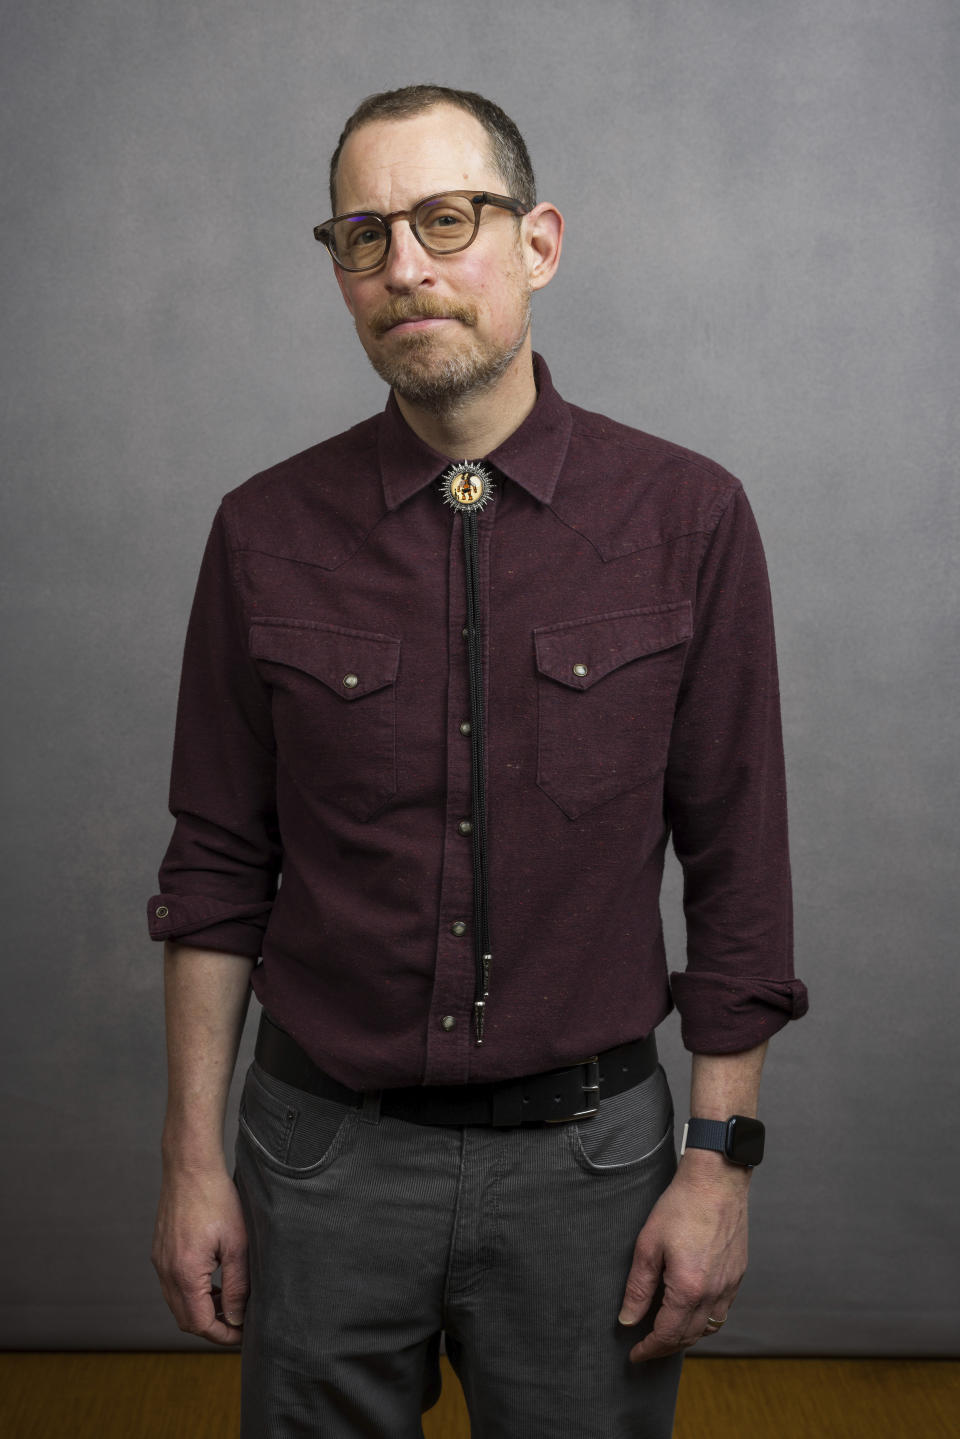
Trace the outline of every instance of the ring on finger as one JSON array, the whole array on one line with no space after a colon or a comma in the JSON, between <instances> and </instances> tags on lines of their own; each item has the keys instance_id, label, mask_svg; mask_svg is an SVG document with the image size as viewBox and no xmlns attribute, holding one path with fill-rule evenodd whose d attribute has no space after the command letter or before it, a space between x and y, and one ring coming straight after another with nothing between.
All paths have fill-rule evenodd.
<instances>
[{"instance_id":1,"label":"ring on finger","mask_svg":"<svg viewBox=\"0 0 960 1439\"><path fill-rule=\"evenodd\" d=\"M703 1332L704 1337L718 1332L726 1322L728 1315L721 1317L709 1316L706 1322L706 1327Z\"/></svg>"}]
</instances>

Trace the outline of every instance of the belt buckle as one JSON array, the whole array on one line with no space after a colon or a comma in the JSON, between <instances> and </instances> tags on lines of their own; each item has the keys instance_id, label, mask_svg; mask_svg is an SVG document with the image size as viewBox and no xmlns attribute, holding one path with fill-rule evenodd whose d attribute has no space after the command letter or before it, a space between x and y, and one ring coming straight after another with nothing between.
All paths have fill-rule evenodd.
<instances>
[{"instance_id":1,"label":"belt buckle","mask_svg":"<svg viewBox=\"0 0 960 1439\"><path fill-rule=\"evenodd\" d=\"M543 1122L550 1124L561 1124L596 1115L599 1109L599 1101L600 1081L598 1055L594 1055L581 1063L586 1072L582 1085L584 1102L587 1107L559 1118L550 1118Z\"/></svg>"}]
</instances>

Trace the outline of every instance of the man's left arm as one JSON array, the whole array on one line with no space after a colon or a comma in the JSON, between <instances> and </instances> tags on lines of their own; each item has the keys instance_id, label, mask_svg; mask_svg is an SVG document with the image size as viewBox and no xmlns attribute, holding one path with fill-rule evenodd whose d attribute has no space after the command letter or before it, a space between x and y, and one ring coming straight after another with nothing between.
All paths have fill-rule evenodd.
<instances>
[{"instance_id":1,"label":"man's left arm","mask_svg":"<svg viewBox=\"0 0 960 1439\"><path fill-rule=\"evenodd\" d=\"M725 1319L736 1294L747 1263L747 1200L751 1171L712 1151L691 1148L681 1157L676 1175L651 1212L637 1240L619 1319L625 1326L637 1323L647 1312L662 1282L663 1292L652 1331L630 1351L632 1360L650 1359L688 1348L704 1335L708 1319ZM734 1113L756 1118L760 1079L767 1043L733 1054L693 1056L690 1115L724 1121Z\"/></svg>"},{"instance_id":2,"label":"man's left arm","mask_svg":"<svg viewBox=\"0 0 960 1439\"><path fill-rule=\"evenodd\" d=\"M718 518L705 543L697 574L693 632L684 663L665 778L665 813L683 872L688 965L670 978L673 998L680 1014L682 1039L693 1055L691 1116L725 1121L734 1114L756 1117L759 1082L768 1038L806 1010L806 990L794 976L784 768L771 602L762 548L750 507L738 485L718 500ZM676 1176L655 1205L638 1238L623 1301L622 1322L634 1325L656 1304L652 1330L631 1352L635 1359L647 1359L688 1347L704 1335L708 1320L724 1321L746 1268L749 1170L716 1152L690 1148L681 1158Z\"/></svg>"}]
</instances>

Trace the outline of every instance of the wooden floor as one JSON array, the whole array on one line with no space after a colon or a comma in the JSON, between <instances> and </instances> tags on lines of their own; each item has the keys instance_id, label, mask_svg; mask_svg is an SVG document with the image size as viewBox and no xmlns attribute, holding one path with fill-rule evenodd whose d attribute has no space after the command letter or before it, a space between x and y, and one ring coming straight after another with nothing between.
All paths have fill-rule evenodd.
<instances>
[{"instance_id":1,"label":"wooden floor","mask_svg":"<svg viewBox=\"0 0 960 1439\"><path fill-rule=\"evenodd\" d=\"M681 1385L675 1439L957 1439L960 1434L960 1362L930 1360L688 1359ZM236 1439L239 1407L239 1361L234 1356L142 1354L0 1354L0 1434L6 1439ZM469 1427L458 1383L444 1360L444 1393L439 1404L423 1418L426 1439L469 1439Z\"/></svg>"}]
</instances>

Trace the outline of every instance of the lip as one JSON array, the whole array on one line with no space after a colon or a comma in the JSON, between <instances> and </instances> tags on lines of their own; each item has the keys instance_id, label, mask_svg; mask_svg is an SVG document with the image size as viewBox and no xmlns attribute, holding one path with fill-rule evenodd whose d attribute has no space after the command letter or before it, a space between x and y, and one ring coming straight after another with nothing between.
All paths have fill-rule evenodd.
<instances>
[{"instance_id":1,"label":"lip","mask_svg":"<svg viewBox=\"0 0 960 1439\"><path fill-rule=\"evenodd\" d=\"M385 331L386 334L397 333L410 333L428 331L451 322L450 317L414 317L402 320Z\"/></svg>"}]
</instances>

